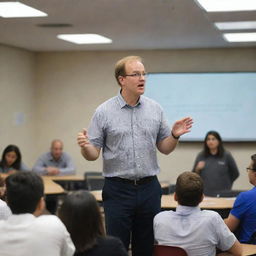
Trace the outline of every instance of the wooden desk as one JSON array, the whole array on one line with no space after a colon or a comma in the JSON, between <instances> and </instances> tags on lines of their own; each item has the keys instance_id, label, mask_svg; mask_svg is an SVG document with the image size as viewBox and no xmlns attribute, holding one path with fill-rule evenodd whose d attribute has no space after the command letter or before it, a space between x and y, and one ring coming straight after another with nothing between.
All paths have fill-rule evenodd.
<instances>
[{"instance_id":1,"label":"wooden desk","mask_svg":"<svg viewBox=\"0 0 256 256\"><path fill-rule=\"evenodd\" d=\"M224 209L231 209L233 206L235 198L221 198L209 197L205 197L203 201L199 206L203 209L217 209L215 210ZM163 195L162 197L161 204L161 208L166 209L174 209L177 207L177 203L174 199L174 198L173 194L169 195ZM90 191L95 197L97 201L101 202L102 200L102 191L100 190L96 190L94 191Z\"/></svg>"},{"instance_id":2,"label":"wooden desk","mask_svg":"<svg viewBox=\"0 0 256 256\"><path fill-rule=\"evenodd\" d=\"M59 176L45 176L43 177L47 177L50 179L54 182L62 186L65 190L70 191L72 190L83 189L85 188L84 177L85 176L79 175L61 175Z\"/></svg>"},{"instance_id":3,"label":"wooden desk","mask_svg":"<svg viewBox=\"0 0 256 256\"><path fill-rule=\"evenodd\" d=\"M204 200L199 204L200 208L205 209L232 209L235 199L236 198L224 198L208 197L204 197ZM177 203L174 199L174 198L173 194L169 195L163 195L161 201L161 208L166 209L174 209L177 207Z\"/></svg>"},{"instance_id":4,"label":"wooden desk","mask_svg":"<svg viewBox=\"0 0 256 256\"><path fill-rule=\"evenodd\" d=\"M244 256L255 255L256 253L256 245L248 244L242 244L242 256ZM232 256L233 254L226 252L221 253L217 254L217 256Z\"/></svg>"},{"instance_id":5,"label":"wooden desk","mask_svg":"<svg viewBox=\"0 0 256 256\"><path fill-rule=\"evenodd\" d=\"M60 176L44 176L42 177L46 177L53 180L54 181L83 181L84 179L85 178L81 175L64 175Z\"/></svg>"},{"instance_id":6,"label":"wooden desk","mask_svg":"<svg viewBox=\"0 0 256 256\"><path fill-rule=\"evenodd\" d=\"M60 185L54 182L52 178L54 177L46 176L42 176L43 181L44 183L45 191L45 195L55 195L64 193L65 191ZM1 174L1 178L2 176L4 179L9 175L7 174Z\"/></svg>"},{"instance_id":7,"label":"wooden desk","mask_svg":"<svg viewBox=\"0 0 256 256\"><path fill-rule=\"evenodd\" d=\"M45 195L54 195L61 194L65 193L65 190L58 184L54 182L51 178L47 177L42 177L44 182L45 191Z\"/></svg>"}]
</instances>

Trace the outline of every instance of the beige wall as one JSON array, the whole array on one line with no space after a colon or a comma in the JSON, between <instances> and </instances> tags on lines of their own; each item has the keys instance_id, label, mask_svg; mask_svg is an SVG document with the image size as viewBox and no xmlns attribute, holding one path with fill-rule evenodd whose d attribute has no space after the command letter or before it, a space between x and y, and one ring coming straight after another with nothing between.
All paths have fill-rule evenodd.
<instances>
[{"instance_id":1,"label":"beige wall","mask_svg":"<svg viewBox=\"0 0 256 256\"><path fill-rule=\"evenodd\" d=\"M95 162L85 161L81 156L76 141L76 135L81 128L87 127L96 107L105 100L117 94L119 88L116 83L113 76L114 65L117 60L126 55L139 55L144 58L146 66L148 72L156 72L223 71L256 71L256 48L242 49L215 49L193 50L133 51L57 52L35 53L36 72L30 75L31 81L35 73L35 101L31 100L31 107L36 113L33 125L35 137L31 136L28 146L34 144L34 154L38 155L49 149L50 141L54 138L59 138L64 141L65 149L73 157L79 174L87 170L101 170L102 166L101 158ZM202 148L201 143L180 143L174 153L168 156L159 155L159 161L162 171L159 176L161 180L168 180L174 183L178 174L185 170L190 170L196 155ZM241 174L234 187L238 189L246 189L250 187L247 181L245 168L249 162L249 156L256 151L256 143L230 143L225 145L227 149L231 151L238 164ZM33 58L33 54L27 52L25 56ZM34 92L32 85L28 90L32 89L28 94ZM30 148L26 147L26 152L30 153ZM15 49L8 49L8 51L20 51Z\"/></svg>"},{"instance_id":2,"label":"beige wall","mask_svg":"<svg viewBox=\"0 0 256 256\"><path fill-rule=\"evenodd\" d=\"M9 144L14 144L18 145L22 153L24 162L29 166L31 166L34 160L36 153L34 148L35 134L34 123L35 125L35 79L34 81L35 73L35 54L21 49L0 45L0 115L1 119L0 130L0 139L1 137L0 149L1 155L4 148Z\"/></svg>"}]
</instances>

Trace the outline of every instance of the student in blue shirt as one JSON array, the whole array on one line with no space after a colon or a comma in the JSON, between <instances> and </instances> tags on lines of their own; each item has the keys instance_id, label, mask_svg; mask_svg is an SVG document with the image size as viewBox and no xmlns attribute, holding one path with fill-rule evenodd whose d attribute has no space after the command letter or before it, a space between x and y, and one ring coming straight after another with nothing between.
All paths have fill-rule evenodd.
<instances>
[{"instance_id":1,"label":"student in blue shirt","mask_svg":"<svg viewBox=\"0 0 256 256\"><path fill-rule=\"evenodd\" d=\"M251 163L247 169L249 181L254 187L250 190L239 194L229 215L225 222L231 231L236 231L237 236L239 241L243 243L256 243L252 241L253 232L256 232L256 186L256 154L251 156Z\"/></svg>"}]
</instances>

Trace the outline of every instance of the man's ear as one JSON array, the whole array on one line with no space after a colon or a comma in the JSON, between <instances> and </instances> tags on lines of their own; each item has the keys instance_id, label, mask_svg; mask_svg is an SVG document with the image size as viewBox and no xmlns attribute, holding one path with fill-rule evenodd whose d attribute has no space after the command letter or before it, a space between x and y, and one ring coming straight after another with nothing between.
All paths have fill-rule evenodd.
<instances>
[{"instance_id":1,"label":"man's ear","mask_svg":"<svg viewBox=\"0 0 256 256\"><path fill-rule=\"evenodd\" d=\"M124 79L124 77L122 76L118 76L119 85L122 87Z\"/></svg>"},{"instance_id":2,"label":"man's ear","mask_svg":"<svg viewBox=\"0 0 256 256\"><path fill-rule=\"evenodd\" d=\"M199 203L201 203L202 202L204 198L204 194L202 194L201 199Z\"/></svg>"},{"instance_id":3,"label":"man's ear","mask_svg":"<svg viewBox=\"0 0 256 256\"><path fill-rule=\"evenodd\" d=\"M176 192L174 192L174 200L177 201L178 201L178 198Z\"/></svg>"},{"instance_id":4,"label":"man's ear","mask_svg":"<svg viewBox=\"0 0 256 256\"><path fill-rule=\"evenodd\" d=\"M43 212L45 208L45 201L44 197L41 197L37 205L36 209L33 214L37 217L38 216L40 216Z\"/></svg>"}]
</instances>

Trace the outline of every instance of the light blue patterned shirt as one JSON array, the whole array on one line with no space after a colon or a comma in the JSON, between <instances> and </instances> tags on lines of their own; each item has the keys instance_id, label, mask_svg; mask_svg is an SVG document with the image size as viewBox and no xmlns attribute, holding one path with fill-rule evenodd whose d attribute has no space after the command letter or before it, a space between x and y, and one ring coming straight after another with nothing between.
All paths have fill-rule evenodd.
<instances>
[{"instance_id":1,"label":"light blue patterned shirt","mask_svg":"<svg viewBox=\"0 0 256 256\"><path fill-rule=\"evenodd\" d=\"M216 247L223 251L227 251L233 246L237 239L224 222L221 217L216 211L204 210L201 211L199 207L193 207L178 205L175 211L163 211L157 214L154 218L154 236L157 243L161 245L176 246L181 247L191 256L216 256Z\"/></svg>"},{"instance_id":2,"label":"light blue patterned shirt","mask_svg":"<svg viewBox=\"0 0 256 256\"><path fill-rule=\"evenodd\" d=\"M106 101L98 107L91 121L88 132L90 141L95 147L102 148L103 154L103 175L107 177L112 177L116 176L129 179L135 179L158 174L160 170L157 161L157 152L156 143L170 135L170 129L163 115L163 111L160 105L154 101L142 95L136 106L132 107L127 104L119 92L118 95Z\"/></svg>"},{"instance_id":3,"label":"light blue patterned shirt","mask_svg":"<svg viewBox=\"0 0 256 256\"><path fill-rule=\"evenodd\" d=\"M71 175L75 174L75 167L71 158L67 153L63 152L60 158L61 159L55 160L53 157L51 153L52 152L47 152L39 157L33 168L33 172L34 171L41 175L45 175L47 174L46 167L55 167L59 169L60 170L60 174L58 175Z\"/></svg>"}]
</instances>

